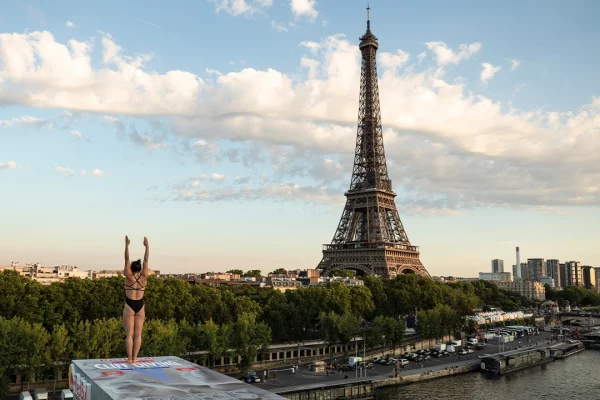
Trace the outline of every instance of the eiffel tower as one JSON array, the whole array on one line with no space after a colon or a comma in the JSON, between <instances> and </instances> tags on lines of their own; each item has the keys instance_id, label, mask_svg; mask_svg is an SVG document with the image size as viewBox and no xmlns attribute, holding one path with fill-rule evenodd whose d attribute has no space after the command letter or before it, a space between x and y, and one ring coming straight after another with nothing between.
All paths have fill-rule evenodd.
<instances>
[{"instance_id":1,"label":"eiffel tower","mask_svg":"<svg viewBox=\"0 0 600 400\"><path fill-rule=\"evenodd\" d=\"M394 201L396 193L392 191L392 184L388 174L383 141L376 64L377 39L370 29L370 8L367 8L367 31L360 39L360 49L362 58L357 137L353 171L349 190L345 194L347 201L336 232L331 243L324 245L323 258L317 267L323 276L328 276L334 269L349 269L365 275L377 275L383 278L394 278L397 274L414 273L420 276L431 278L419 258L419 248L411 244L405 231Z\"/></svg>"}]
</instances>

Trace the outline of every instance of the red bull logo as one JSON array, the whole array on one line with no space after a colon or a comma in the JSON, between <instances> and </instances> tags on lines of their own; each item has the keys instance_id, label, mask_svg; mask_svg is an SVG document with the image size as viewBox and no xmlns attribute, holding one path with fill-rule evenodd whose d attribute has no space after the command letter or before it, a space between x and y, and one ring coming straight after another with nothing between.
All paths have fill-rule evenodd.
<instances>
[{"instance_id":1,"label":"red bull logo","mask_svg":"<svg viewBox=\"0 0 600 400\"><path fill-rule=\"evenodd\" d=\"M70 388L72 392L76 395L79 400L91 400L91 384L86 381L79 373L72 373L71 376Z\"/></svg>"}]
</instances>

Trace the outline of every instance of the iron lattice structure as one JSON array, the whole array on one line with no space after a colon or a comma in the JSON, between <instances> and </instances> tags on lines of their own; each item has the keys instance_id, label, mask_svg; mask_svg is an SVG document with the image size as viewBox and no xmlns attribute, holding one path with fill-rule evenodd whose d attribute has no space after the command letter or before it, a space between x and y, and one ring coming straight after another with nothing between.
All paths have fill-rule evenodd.
<instances>
[{"instance_id":1,"label":"iron lattice structure","mask_svg":"<svg viewBox=\"0 0 600 400\"><path fill-rule=\"evenodd\" d=\"M377 39L370 29L370 19L368 15L366 32L360 39L360 48L362 56L358 124L354 164L350 188L345 194L347 201L336 232L331 243L324 245L323 258L317 267L323 276L327 276L335 269L352 269L368 275L374 274L384 278L392 278L401 273L414 273L424 277L431 277L420 261L418 247L411 245L400 218L394 199L396 195L392 190L392 184L388 174L383 141L376 64Z\"/></svg>"}]
</instances>

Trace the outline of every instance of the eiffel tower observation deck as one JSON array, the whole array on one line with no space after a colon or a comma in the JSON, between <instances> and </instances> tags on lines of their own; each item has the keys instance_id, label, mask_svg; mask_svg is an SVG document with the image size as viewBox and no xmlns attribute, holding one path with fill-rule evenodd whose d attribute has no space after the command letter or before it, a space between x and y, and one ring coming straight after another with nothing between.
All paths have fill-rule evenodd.
<instances>
[{"instance_id":1,"label":"eiffel tower observation deck","mask_svg":"<svg viewBox=\"0 0 600 400\"><path fill-rule=\"evenodd\" d=\"M376 63L377 39L370 29L370 8L367 8L367 31L360 39L359 47L362 55L357 137L353 171L349 190L345 194L347 201L337 229L331 243L324 245L323 258L317 267L323 276L329 276L334 269L347 269L356 271L360 275L377 275L383 278L393 278L398 274L413 273L423 277L431 277L420 261L418 247L411 244L405 231L394 201L396 194L392 189L392 183L388 175L382 132Z\"/></svg>"}]
</instances>

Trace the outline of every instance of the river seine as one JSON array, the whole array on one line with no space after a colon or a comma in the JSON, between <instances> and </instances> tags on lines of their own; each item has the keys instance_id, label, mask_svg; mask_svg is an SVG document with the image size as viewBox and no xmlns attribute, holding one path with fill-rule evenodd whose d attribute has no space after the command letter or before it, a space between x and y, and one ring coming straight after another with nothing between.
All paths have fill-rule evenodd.
<instances>
[{"instance_id":1,"label":"river seine","mask_svg":"<svg viewBox=\"0 0 600 400\"><path fill-rule=\"evenodd\" d=\"M405 386L383 389L376 392L376 400L423 399L434 400L457 399L481 400L560 399L600 399L600 350L586 350L563 360L558 360L550 363L501 376L491 376L481 373L471 373Z\"/></svg>"}]
</instances>

